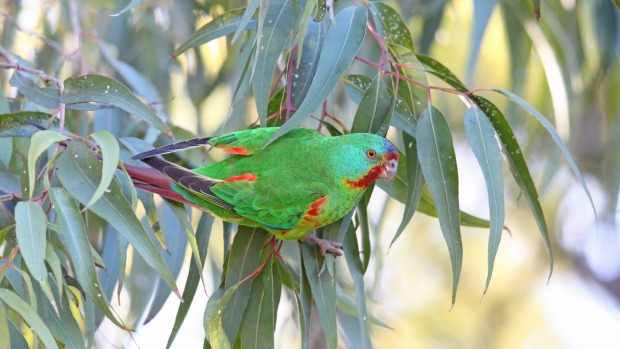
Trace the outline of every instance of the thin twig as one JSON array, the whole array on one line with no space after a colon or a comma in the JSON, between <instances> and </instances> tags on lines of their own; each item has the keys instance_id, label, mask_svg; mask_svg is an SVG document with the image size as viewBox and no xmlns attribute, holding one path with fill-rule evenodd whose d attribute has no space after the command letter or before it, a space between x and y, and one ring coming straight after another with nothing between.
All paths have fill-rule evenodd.
<instances>
[{"instance_id":1,"label":"thin twig","mask_svg":"<svg viewBox=\"0 0 620 349\"><path fill-rule=\"evenodd\" d=\"M5 18L6 22L10 23L13 27L19 31L31 36L35 37L40 40L47 45L60 54L65 58L72 58L66 54L62 46L56 42L36 32L26 29L22 28L16 20L7 13L3 11L0 11L0 16Z\"/></svg>"},{"instance_id":2,"label":"thin twig","mask_svg":"<svg viewBox=\"0 0 620 349\"><path fill-rule=\"evenodd\" d=\"M53 83L62 91L64 87L63 83L58 79L45 73L43 71L20 65L18 61L0 44L0 54L7 62L0 62L0 69L13 69L29 73L39 77L44 81Z\"/></svg>"},{"instance_id":3,"label":"thin twig","mask_svg":"<svg viewBox=\"0 0 620 349\"><path fill-rule=\"evenodd\" d=\"M77 50L78 64L80 75L86 75L86 69L83 52L82 45L82 31L79 19L79 12L76 0L69 0L70 12L72 25L77 38L77 42L78 48Z\"/></svg>"}]
</instances>

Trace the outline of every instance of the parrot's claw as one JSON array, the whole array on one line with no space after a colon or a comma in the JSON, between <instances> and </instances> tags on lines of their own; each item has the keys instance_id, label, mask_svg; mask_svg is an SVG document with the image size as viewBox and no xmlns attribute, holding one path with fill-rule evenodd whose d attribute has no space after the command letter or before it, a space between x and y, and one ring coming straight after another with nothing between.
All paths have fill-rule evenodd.
<instances>
[{"instance_id":1,"label":"parrot's claw","mask_svg":"<svg viewBox=\"0 0 620 349\"><path fill-rule=\"evenodd\" d=\"M343 256L342 248L342 244L340 242L323 239L319 238L313 234L309 233L304 240L302 238L302 242L310 241L315 243L320 249L320 253L323 255L328 252L336 256Z\"/></svg>"}]
</instances>

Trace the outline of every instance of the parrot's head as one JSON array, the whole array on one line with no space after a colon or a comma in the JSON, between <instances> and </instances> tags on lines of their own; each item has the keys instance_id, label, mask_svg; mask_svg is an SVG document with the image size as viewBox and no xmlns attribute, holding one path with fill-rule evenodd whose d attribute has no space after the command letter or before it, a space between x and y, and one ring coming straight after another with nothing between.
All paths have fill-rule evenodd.
<instances>
[{"instance_id":1,"label":"parrot's head","mask_svg":"<svg viewBox=\"0 0 620 349\"><path fill-rule=\"evenodd\" d=\"M334 154L341 159L339 171L339 175L343 176L346 184L351 187L364 189L378 179L386 179L390 182L395 177L397 172L399 155L394 145L386 139L376 134L359 133L337 137L339 145L338 150L339 154Z\"/></svg>"}]
</instances>

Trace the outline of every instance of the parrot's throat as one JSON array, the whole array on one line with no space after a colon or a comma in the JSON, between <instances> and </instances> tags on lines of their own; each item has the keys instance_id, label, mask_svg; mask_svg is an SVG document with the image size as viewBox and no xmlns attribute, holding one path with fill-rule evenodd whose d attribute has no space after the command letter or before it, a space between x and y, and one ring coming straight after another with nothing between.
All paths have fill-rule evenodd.
<instances>
[{"instance_id":1,"label":"parrot's throat","mask_svg":"<svg viewBox=\"0 0 620 349\"><path fill-rule=\"evenodd\" d=\"M352 188L359 189L365 189L371 184L377 180L383 169L383 165L376 165L369 170L363 177L355 181L348 179L344 180L345 184Z\"/></svg>"}]
</instances>

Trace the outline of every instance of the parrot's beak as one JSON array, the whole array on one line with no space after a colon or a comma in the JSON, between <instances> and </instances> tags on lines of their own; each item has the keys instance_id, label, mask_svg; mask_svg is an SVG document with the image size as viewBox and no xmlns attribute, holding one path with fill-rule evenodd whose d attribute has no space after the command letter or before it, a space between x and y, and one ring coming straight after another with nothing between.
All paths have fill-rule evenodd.
<instances>
[{"instance_id":1,"label":"parrot's beak","mask_svg":"<svg viewBox=\"0 0 620 349\"><path fill-rule=\"evenodd\" d=\"M383 168L379 176L379 178L386 179L390 182L393 180L396 175L398 166L398 160L396 159L390 159Z\"/></svg>"}]
</instances>

